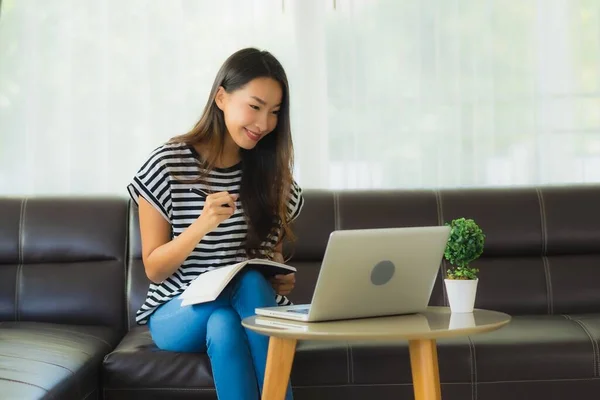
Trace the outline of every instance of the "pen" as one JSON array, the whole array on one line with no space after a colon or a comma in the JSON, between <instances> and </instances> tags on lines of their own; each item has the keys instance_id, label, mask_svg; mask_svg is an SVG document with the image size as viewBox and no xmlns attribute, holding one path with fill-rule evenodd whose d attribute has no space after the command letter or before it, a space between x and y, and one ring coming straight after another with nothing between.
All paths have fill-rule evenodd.
<instances>
[{"instance_id":1,"label":"pen","mask_svg":"<svg viewBox=\"0 0 600 400\"><path fill-rule=\"evenodd\" d=\"M209 194L205 191L201 189L194 188L190 188L189 191L197 194L201 196L202 196L205 200L208 195ZM229 204L226 203L221 205L223 207L230 207Z\"/></svg>"},{"instance_id":2,"label":"pen","mask_svg":"<svg viewBox=\"0 0 600 400\"><path fill-rule=\"evenodd\" d=\"M190 188L189 191L197 194L204 197L205 199L208 195L208 193L207 193L203 190L195 188Z\"/></svg>"}]
</instances>

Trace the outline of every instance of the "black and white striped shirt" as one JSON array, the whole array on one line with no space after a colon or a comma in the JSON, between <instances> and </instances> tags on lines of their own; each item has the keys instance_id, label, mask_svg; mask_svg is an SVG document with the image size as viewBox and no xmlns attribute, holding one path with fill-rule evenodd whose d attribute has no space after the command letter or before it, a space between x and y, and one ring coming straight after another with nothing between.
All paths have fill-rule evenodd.
<instances>
[{"instance_id":1,"label":"black and white striped shirt","mask_svg":"<svg viewBox=\"0 0 600 400\"><path fill-rule=\"evenodd\" d=\"M132 199L137 204L140 195L157 209L160 213L172 226L172 239L180 234L199 217L204 205L204 198L189 190L192 186L210 192L228 191L233 194L239 193L242 172L240 164L227 168L216 168L207 175L204 183L193 184L180 182L180 180L191 180L198 177L198 154L192 146L184 144L165 144L154 150L135 176L127 188ZM247 224L244 216L241 202L237 200L235 213L203 238L179 268L168 278L159 284L151 283L145 301L136 314L137 324L146 324L150 315L161 305L182 293L193 279L203 272L242 261L247 258L244 249L244 245L247 232ZM304 202L301 189L294 180L288 200L288 220L292 222L299 214ZM276 243L276 237L262 243L261 252L271 251ZM286 305L291 303L285 296L276 295L277 304Z\"/></svg>"}]
</instances>

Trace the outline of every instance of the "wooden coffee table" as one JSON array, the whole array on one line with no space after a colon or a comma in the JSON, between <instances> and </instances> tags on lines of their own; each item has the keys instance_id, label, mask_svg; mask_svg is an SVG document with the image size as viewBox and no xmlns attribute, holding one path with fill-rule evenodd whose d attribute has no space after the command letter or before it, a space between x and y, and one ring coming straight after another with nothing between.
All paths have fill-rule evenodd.
<instances>
[{"instance_id":1,"label":"wooden coffee table","mask_svg":"<svg viewBox=\"0 0 600 400\"><path fill-rule=\"evenodd\" d=\"M512 318L508 315L500 312L477 309L472 313L464 314L451 314L449 307L429 307L426 312L408 315L313 323L305 323L259 316L253 316L242 320L242 326L270 337L262 400L280 400L284 399L294 358L297 340L408 340L415 400L441 400L441 394L436 339L475 334L496 330L508 324Z\"/></svg>"}]
</instances>

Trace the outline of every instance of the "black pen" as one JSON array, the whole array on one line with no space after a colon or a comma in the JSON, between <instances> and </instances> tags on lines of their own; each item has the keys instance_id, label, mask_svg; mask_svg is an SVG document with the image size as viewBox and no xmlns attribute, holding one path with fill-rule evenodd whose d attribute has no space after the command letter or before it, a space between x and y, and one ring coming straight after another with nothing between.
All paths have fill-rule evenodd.
<instances>
[{"instance_id":1,"label":"black pen","mask_svg":"<svg viewBox=\"0 0 600 400\"><path fill-rule=\"evenodd\" d=\"M195 188L190 188L189 191L197 194L204 197L204 198L208 197L208 193L203 190Z\"/></svg>"},{"instance_id":2,"label":"black pen","mask_svg":"<svg viewBox=\"0 0 600 400\"><path fill-rule=\"evenodd\" d=\"M194 188L190 188L189 191L197 194L201 196L205 199L207 198L209 194L205 191L201 189ZM221 205L223 207L230 207L229 204L226 203Z\"/></svg>"}]
</instances>

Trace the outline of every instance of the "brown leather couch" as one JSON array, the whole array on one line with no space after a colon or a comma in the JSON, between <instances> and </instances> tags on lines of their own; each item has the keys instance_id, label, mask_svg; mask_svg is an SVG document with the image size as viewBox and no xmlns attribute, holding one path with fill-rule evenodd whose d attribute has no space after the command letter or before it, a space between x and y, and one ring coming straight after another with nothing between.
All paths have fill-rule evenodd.
<instances>
[{"instance_id":1,"label":"brown leather couch","mask_svg":"<svg viewBox=\"0 0 600 400\"><path fill-rule=\"evenodd\" d=\"M474 217L488 235L484 255L476 263L481 272L476 306L510 313L514 320L500 331L437 342L443 398L447 400L546 399L597 399L600 387L600 186L572 186L564 187L356 192L352 191L305 191L306 205L294 228L298 237L292 264L298 268L297 287L291 298L297 303L310 301L329 233L335 229L438 225L460 216ZM97 399L102 392L105 399L215 399L209 363L205 354L181 354L159 351L153 344L146 328L134 326L134 314L143 300L148 283L140 258L140 244L136 212L125 199L105 198L35 199L0 199L0 399L54 398L59 399ZM412 399L411 376L406 342L301 342L294 362L292 380L296 399ZM447 266L443 262L430 304L447 305L441 275Z\"/></svg>"}]
</instances>

